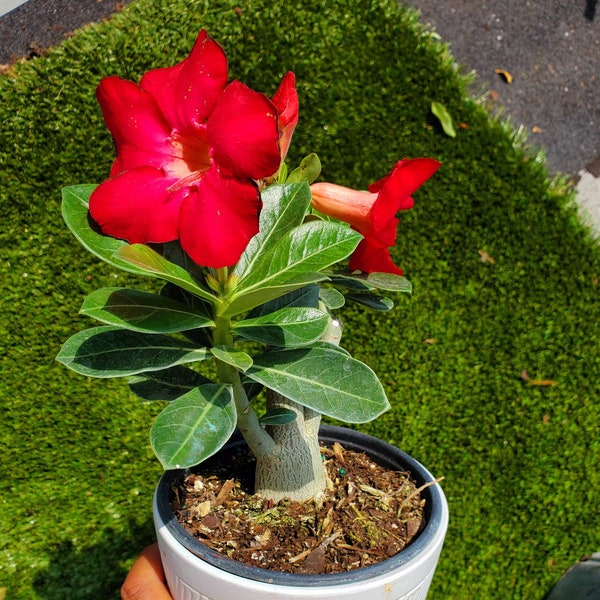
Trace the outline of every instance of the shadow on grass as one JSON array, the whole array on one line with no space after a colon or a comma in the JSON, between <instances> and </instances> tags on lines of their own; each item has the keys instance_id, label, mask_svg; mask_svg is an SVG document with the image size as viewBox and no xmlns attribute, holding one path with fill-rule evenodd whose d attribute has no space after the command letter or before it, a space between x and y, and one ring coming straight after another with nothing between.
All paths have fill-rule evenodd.
<instances>
[{"instance_id":1,"label":"shadow on grass","mask_svg":"<svg viewBox=\"0 0 600 600\"><path fill-rule=\"evenodd\" d=\"M38 573L34 580L34 588L39 597L45 600L116 600L120 598L120 588L125 578L127 570L124 564L136 557L145 546L156 540L152 521L148 520L144 525L131 524L120 531L109 528L105 531L102 542L82 549L76 548L71 540L62 541L54 547L50 554L50 565Z\"/></svg>"}]
</instances>

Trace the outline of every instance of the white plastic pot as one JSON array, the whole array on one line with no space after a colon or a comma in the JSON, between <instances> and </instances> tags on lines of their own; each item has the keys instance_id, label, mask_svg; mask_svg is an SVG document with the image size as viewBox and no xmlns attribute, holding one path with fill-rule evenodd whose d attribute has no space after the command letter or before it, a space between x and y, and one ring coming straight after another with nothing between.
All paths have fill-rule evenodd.
<instances>
[{"instance_id":1,"label":"white plastic pot","mask_svg":"<svg viewBox=\"0 0 600 600\"><path fill-rule=\"evenodd\" d=\"M422 491L422 497L426 499L425 510L426 526L404 551L378 564L338 574L314 575L302 575L274 572L234 561L202 544L186 532L178 522L170 506L171 483L184 476L182 471L168 471L161 478L154 497L154 517L157 536L168 585L175 600L263 600L267 599L288 600L300 599L389 600L424 600L428 592L443 544L448 524L448 506L441 487L436 483ZM364 452L381 465L401 471L409 471L418 486L434 480L433 476L419 463L397 448L374 437L344 428L322 426L319 439L329 443L338 442L348 449ZM245 444L239 437L228 444Z\"/></svg>"}]
</instances>

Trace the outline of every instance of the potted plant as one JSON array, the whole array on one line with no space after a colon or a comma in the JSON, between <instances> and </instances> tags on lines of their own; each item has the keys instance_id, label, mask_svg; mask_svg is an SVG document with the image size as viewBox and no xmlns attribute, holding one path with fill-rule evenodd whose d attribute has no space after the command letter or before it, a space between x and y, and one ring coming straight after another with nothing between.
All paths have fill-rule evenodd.
<instances>
[{"instance_id":1,"label":"potted plant","mask_svg":"<svg viewBox=\"0 0 600 600\"><path fill-rule=\"evenodd\" d=\"M364 423L377 417L390 406L375 372L340 347L341 325L331 314L348 300L376 310L389 310L393 303L381 293L410 291L410 285L390 257L389 248L395 244L398 212L413 207L412 195L440 166L429 157L399 161L385 177L362 192L318 180L321 168L317 155L310 155L293 171L284 162L299 115L294 73L286 73L272 99L228 78L226 57L221 47L202 30L188 58L172 67L150 71L136 84L112 76L102 80L96 93L117 150L109 178L99 185L77 185L63 189L63 217L74 235L95 256L124 271L161 280L159 293L126 288L102 288L86 298L80 311L104 324L73 335L62 347L57 359L80 374L101 378L128 377L131 390L144 399L168 402L151 427L151 446L167 472L158 485L154 504L157 533L168 582L175 598L331 598L424 598L430 584L447 526L447 505L439 485L421 464L384 442L348 429L320 427L321 415L349 423ZM425 526L413 531L414 541L396 555L368 566L333 574L291 574L245 565L207 547L190 535L175 517L177 488L192 468L224 453L248 447L255 461L255 494L270 508L278 503L321 504L335 483L327 473L318 436L335 455L348 451L364 451L372 462L394 472L410 472L415 491L423 497ZM361 485L387 509L394 492ZM331 530L318 547L331 544Z\"/></svg>"}]
</instances>

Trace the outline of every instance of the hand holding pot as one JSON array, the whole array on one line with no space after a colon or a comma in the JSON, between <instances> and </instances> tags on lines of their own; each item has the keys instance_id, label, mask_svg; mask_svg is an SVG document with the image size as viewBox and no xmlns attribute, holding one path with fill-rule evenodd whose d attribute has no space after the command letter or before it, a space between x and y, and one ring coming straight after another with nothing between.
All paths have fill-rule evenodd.
<instances>
[{"instance_id":1,"label":"hand holding pot","mask_svg":"<svg viewBox=\"0 0 600 600\"><path fill-rule=\"evenodd\" d=\"M121 596L123 600L173 600L165 584L165 579L159 552L158 545L154 544L145 549L135 561L121 589Z\"/></svg>"}]
</instances>

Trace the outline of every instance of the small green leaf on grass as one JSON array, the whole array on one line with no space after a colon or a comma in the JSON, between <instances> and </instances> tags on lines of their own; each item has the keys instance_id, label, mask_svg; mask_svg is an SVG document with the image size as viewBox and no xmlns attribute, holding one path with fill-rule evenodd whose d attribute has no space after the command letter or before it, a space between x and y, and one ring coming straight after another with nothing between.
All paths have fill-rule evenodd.
<instances>
[{"instance_id":1,"label":"small green leaf on grass","mask_svg":"<svg viewBox=\"0 0 600 600\"><path fill-rule=\"evenodd\" d=\"M436 102L432 102L431 106L431 110L433 114L439 121L443 129L444 133L450 137L454 138L456 136L456 132L453 123L453 121L450 115L445 106L440 103Z\"/></svg>"}]
</instances>

